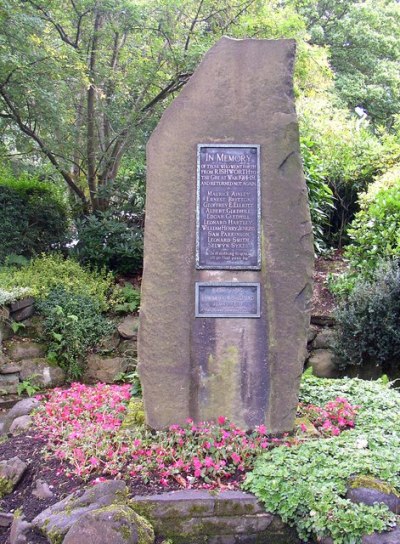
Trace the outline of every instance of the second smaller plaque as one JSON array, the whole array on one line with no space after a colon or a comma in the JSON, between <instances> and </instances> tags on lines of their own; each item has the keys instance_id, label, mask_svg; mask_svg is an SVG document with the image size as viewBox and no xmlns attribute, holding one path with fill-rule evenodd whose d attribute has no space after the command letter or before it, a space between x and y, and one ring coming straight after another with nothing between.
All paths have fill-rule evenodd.
<instances>
[{"instance_id":1,"label":"second smaller plaque","mask_svg":"<svg viewBox=\"0 0 400 544\"><path fill-rule=\"evenodd\" d=\"M256 318L260 317L260 284L247 282L243 283L235 282L221 282L217 283L211 282L196 282L195 317L209 317L232 318L236 317L249 318Z\"/></svg>"}]
</instances>

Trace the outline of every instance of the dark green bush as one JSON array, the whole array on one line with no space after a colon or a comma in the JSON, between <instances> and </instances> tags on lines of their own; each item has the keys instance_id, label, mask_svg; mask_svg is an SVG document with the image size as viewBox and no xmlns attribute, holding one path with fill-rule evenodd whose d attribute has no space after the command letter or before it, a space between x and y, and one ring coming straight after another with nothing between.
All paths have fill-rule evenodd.
<instances>
[{"instance_id":1,"label":"dark green bush","mask_svg":"<svg viewBox=\"0 0 400 544\"><path fill-rule=\"evenodd\" d=\"M77 222L77 228L78 244L72 249L72 253L81 263L100 268L104 267L117 273L126 274L132 274L141 270L143 255L143 231L135 214L130 215L122 212L106 211L90 215Z\"/></svg>"},{"instance_id":2,"label":"dark green bush","mask_svg":"<svg viewBox=\"0 0 400 544\"><path fill-rule=\"evenodd\" d=\"M360 365L372 362L382 366L386 370L388 366L400 364L400 272L399 261L393 261L382 264L376 271L371 280L359 280L356 284L347 301L341 304L336 313L338 329L336 344L336 350L343 362L343 366L352 365Z\"/></svg>"},{"instance_id":3,"label":"dark green bush","mask_svg":"<svg viewBox=\"0 0 400 544\"><path fill-rule=\"evenodd\" d=\"M4 262L7 256L14 254L29 257L54 249L61 249L67 241L69 225L67 207L60 194L54 185L39 181L33 178L25 178L15 179L9 174L0 173L0 230L2 238L0 248L0 263Z\"/></svg>"},{"instance_id":4,"label":"dark green bush","mask_svg":"<svg viewBox=\"0 0 400 544\"><path fill-rule=\"evenodd\" d=\"M55 288L45 300L38 303L38 310L44 317L44 331L49 348L48 353L49 360L56 363L64 369L69 379L78 379L84 371L84 364L85 358L90 349L94 347L102 337L112 333L114 325L101 314L101 307L98 301L90 297L71 293L62 288Z\"/></svg>"}]
</instances>

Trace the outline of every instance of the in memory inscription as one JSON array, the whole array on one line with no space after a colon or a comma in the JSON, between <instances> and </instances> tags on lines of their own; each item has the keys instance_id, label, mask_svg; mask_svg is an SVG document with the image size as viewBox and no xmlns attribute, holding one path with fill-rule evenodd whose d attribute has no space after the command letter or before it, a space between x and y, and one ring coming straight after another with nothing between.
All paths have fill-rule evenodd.
<instances>
[{"instance_id":1,"label":"in memory inscription","mask_svg":"<svg viewBox=\"0 0 400 544\"><path fill-rule=\"evenodd\" d=\"M197 202L197 244L196 267L200 269L234 269L259 270L261 266L260 231L260 167L260 145L218 144L198 144Z\"/></svg>"},{"instance_id":2,"label":"in memory inscription","mask_svg":"<svg viewBox=\"0 0 400 544\"><path fill-rule=\"evenodd\" d=\"M256 283L220 282L221 283L207 282L196 282L196 317L238 317L255 318L260 317L260 284Z\"/></svg>"}]
</instances>

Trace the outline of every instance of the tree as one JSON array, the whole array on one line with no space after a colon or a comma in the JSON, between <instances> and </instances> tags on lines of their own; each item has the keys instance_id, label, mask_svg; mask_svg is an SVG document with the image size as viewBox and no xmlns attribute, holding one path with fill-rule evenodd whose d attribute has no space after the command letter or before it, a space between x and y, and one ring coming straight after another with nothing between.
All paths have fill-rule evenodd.
<instances>
[{"instance_id":1,"label":"tree","mask_svg":"<svg viewBox=\"0 0 400 544\"><path fill-rule=\"evenodd\" d=\"M220 36L237 25L256 0L188 0L142 1L134 3L128 0L5 0L0 17L0 30L3 37L0 52L0 112L4 132L14 148L38 152L48 160L66 182L71 192L82 204L84 211L107 209L108 203L105 188L116 179L123 155L135 143L151 117L161 108L163 103L186 83L203 52Z\"/></svg>"},{"instance_id":2,"label":"tree","mask_svg":"<svg viewBox=\"0 0 400 544\"><path fill-rule=\"evenodd\" d=\"M366 112L375 125L383 124L390 128L396 115L400 113L400 4L394 0L293 0L298 10L306 19L312 44L329 46L331 64L336 76L336 88L344 104L353 110L357 107Z\"/></svg>"}]
</instances>

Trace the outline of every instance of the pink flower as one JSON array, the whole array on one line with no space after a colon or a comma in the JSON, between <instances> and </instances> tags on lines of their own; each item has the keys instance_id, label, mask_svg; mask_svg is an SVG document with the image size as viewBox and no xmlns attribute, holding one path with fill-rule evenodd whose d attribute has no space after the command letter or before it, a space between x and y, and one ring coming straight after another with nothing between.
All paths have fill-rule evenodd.
<instances>
[{"instance_id":1,"label":"pink flower","mask_svg":"<svg viewBox=\"0 0 400 544\"><path fill-rule=\"evenodd\" d=\"M220 425L224 425L226 422L226 417L222 416L219 416L218 419L218 424Z\"/></svg>"}]
</instances>

